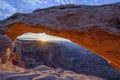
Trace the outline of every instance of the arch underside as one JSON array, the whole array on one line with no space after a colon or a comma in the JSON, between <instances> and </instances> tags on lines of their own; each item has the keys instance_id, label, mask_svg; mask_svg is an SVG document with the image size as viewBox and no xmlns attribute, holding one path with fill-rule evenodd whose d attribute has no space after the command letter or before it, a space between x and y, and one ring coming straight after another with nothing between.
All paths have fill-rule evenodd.
<instances>
[{"instance_id":1,"label":"arch underside","mask_svg":"<svg viewBox=\"0 0 120 80\"><path fill-rule=\"evenodd\" d=\"M19 23L16 23L12 24L8 26L10 30L10 33L6 34L13 40L18 36L24 33L29 32L37 33L44 32L50 35L57 36L69 39L74 42L84 47L93 52L94 52L99 55L105 59L113 66L120 71L120 43L119 45L120 41L120 37L116 35L111 34L105 31L98 27L94 26L87 28L86 28L82 30L76 30L72 29L64 30L60 30L49 28L45 28L42 26L31 26Z\"/></svg>"}]
</instances>

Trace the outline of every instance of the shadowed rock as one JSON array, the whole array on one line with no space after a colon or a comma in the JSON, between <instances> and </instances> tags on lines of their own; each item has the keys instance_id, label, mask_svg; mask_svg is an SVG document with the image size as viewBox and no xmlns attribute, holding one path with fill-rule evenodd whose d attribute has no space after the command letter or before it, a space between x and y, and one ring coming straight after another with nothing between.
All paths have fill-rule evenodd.
<instances>
[{"instance_id":1,"label":"shadowed rock","mask_svg":"<svg viewBox=\"0 0 120 80\"><path fill-rule=\"evenodd\" d=\"M11 45L12 47L12 42L11 41L7 36L0 34L0 58L2 59L2 63L5 63L9 60L11 51L10 50Z\"/></svg>"},{"instance_id":2,"label":"shadowed rock","mask_svg":"<svg viewBox=\"0 0 120 80\"><path fill-rule=\"evenodd\" d=\"M4 26L0 26L0 34L4 34L9 32L8 29L8 27Z\"/></svg>"},{"instance_id":3,"label":"shadowed rock","mask_svg":"<svg viewBox=\"0 0 120 80\"><path fill-rule=\"evenodd\" d=\"M20 80L18 79L23 80L106 80L95 76L90 76L82 74L77 74L71 71L67 71L60 68L55 69L44 66L40 66L31 70L26 70L15 72L7 73L9 72L1 72L0 75L0 79L5 80Z\"/></svg>"},{"instance_id":4,"label":"shadowed rock","mask_svg":"<svg viewBox=\"0 0 120 80\"><path fill-rule=\"evenodd\" d=\"M12 41L5 35L0 34L0 49L7 48L11 47L12 45Z\"/></svg>"},{"instance_id":5,"label":"shadowed rock","mask_svg":"<svg viewBox=\"0 0 120 80\"><path fill-rule=\"evenodd\" d=\"M15 62L15 63L12 64L22 67L24 67L25 64L21 61L19 61L16 54L11 52L11 47L13 46L12 43L12 42L6 35L0 34L0 55L1 63L6 63L11 60ZM0 63L0 65L1 65L1 64Z\"/></svg>"}]
</instances>

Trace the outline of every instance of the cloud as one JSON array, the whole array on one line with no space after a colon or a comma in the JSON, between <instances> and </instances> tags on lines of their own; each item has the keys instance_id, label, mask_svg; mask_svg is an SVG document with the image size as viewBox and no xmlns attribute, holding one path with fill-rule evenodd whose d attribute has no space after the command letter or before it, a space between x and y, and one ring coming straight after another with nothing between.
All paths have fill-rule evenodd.
<instances>
[{"instance_id":1,"label":"cloud","mask_svg":"<svg viewBox=\"0 0 120 80\"><path fill-rule=\"evenodd\" d=\"M120 0L0 0L0 20L4 19L9 16L13 14L14 13L18 12L23 13L28 12L26 13L31 12L34 10L38 8L44 8L56 5L65 4L78 4L76 5L80 4L93 5L109 4L108 3L120 2Z\"/></svg>"},{"instance_id":2,"label":"cloud","mask_svg":"<svg viewBox=\"0 0 120 80\"><path fill-rule=\"evenodd\" d=\"M60 0L56 0L56 2L60 2Z\"/></svg>"}]
</instances>

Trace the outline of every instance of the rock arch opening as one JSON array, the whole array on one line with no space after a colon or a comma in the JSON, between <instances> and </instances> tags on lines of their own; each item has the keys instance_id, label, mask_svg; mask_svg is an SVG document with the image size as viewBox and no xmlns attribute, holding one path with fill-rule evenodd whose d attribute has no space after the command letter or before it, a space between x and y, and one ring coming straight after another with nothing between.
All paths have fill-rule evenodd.
<instances>
[{"instance_id":1,"label":"rock arch opening","mask_svg":"<svg viewBox=\"0 0 120 80\"><path fill-rule=\"evenodd\" d=\"M10 33L8 34L7 35L13 40L18 36L22 34L27 32L31 32L35 33L44 32L51 35L58 36L69 39L74 42L92 51L93 52L94 52L101 56L105 59L112 65L119 70L119 66L120 60L119 55L120 57L119 52L119 50L120 44L117 43L120 43L119 37L116 35L114 35L105 31L102 29L100 28L102 27L96 26L86 27L80 30L78 29L79 30L69 29L62 30L60 29L55 28L57 27L52 27L50 28L46 26L38 25L39 26L35 25L37 26L31 26L19 23L15 23L13 24L12 24L8 26L10 30Z\"/></svg>"}]
</instances>

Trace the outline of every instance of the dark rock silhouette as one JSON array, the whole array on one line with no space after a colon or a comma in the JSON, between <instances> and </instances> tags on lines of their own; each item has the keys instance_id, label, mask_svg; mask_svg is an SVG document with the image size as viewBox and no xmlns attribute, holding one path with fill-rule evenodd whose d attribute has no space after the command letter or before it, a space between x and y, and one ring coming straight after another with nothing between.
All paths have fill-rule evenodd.
<instances>
[{"instance_id":1,"label":"dark rock silhouette","mask_svg":"<svg viewBox=\"0 0 120 80\"><path fill-rule=\"evenodd\" d=\"M10 52L10 47L13 45L11 44L12 42L6 35L0 34L0 56L2 63L5 63L9 60L11 51Z\"/></svg>"}]
</instances>

